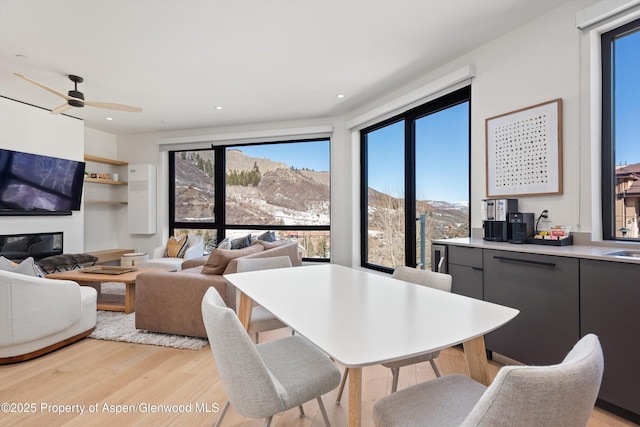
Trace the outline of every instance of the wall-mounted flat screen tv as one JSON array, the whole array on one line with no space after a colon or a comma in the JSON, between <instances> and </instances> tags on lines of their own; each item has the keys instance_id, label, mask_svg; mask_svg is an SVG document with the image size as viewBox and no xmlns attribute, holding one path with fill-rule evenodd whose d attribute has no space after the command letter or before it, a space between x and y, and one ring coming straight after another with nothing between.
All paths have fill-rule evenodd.
<instances>
[{"instance_id":1,"label":"wall-mounted flat screen tv","mask_svg":"<svg viewBox=\"0 0 640 427\"><path fill-rule=\"evenodd\" d=\"M6 215L41 214L69 214L73 211L80 211L84 177L85 163L77 161L15 151L0 149L0 214Z\"/></svg>"}]
</instances>

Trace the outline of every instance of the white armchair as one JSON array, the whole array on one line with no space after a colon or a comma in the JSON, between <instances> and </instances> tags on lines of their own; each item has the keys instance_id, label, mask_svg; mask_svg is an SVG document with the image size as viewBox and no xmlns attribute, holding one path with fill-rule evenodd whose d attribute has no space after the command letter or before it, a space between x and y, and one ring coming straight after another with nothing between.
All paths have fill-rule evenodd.
<instances>
[{"instance_id":1,"label":"white armchair","mask_svg":"<svg viewBox=\"0 0 640 427\"><path fill-rule=\"evenodd\" d=\"M95 329L96 317L97 291L91 287L81 286L72 281L41 278L0 270L0 365L24 361L37 357L86 337Z\"/></svg>"},{"instance_id":2,"label":"white armchair","mask_svg":"<svg viewBox=\"0 0 640 427\"><path fill-rule=\"evenodd\" d=\"M186 260L201 257L204 252L204 243L201 237L197 236L188 236L187 247L183 258L175 257L165 257L166 244L156 247L151 254L151 259L143 263L140 267L149 268L161 268L179 271L182 270L182 263Z\"/></svg>"}]
</instances>

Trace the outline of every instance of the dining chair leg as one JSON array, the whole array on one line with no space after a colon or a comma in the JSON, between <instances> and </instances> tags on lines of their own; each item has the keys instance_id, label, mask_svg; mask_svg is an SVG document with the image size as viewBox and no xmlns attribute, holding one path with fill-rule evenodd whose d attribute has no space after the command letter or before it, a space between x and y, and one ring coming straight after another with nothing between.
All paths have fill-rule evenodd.
<instances>
[{"instance_id":1,"label":"dining chair leg","mask_svg":"<svg viewBox=\"0 0 640 427\"><path fill-rule=\"evenodd\" d=\"M329 419L324 406L322 398L319 396L317 399L319 407L325 423L326 427L331 427Z\"/></svg>"},{"instance_id":2,"label":"dining chair leg","mask_svg":"<svg viewBox=\"0 0 640 427\"><path fill-rule=\"evenodd\" d=\"M271 422L273 417L271 416L270 416L265 419L264 427L270 427Z\"/></svg>"},{"instance_id":3,"label":"dining chair leg","mask_svg":"<svg viewBox=\"0 0 640 427\"><path fill-rule=\"evenodd\" d=\"M395 393L397 390L398 383L399 377L399 372L400 368L391 368L393 381L392 382L392 388L391 393Z\"/></svg>"},{"instance_id":4,"label":"dining chair leg","mask_svg":"<svg viewBox=\"0 0 640 427\"><path fill-rule=\"evenodd\" d=\"M215 427L219 427L230 405L230 402L227 400L223 407L221 412L214 426Z\"/></svg>"},{"instance_id":5,"label":"dining chair leg","mask_svg":"<svg viewBox=\"0 0 640 427\"><path fill-rule=\"evenodd\" d=\"M345 387L349 371L349 368L345 368L341 382L338 393L336 404L340 404L342 393L343 395L344 387Z\"/></svg>"},{"instance_id":6,"label":"dining chair leg","mask_svg":"<svg viewBox=\"0 0 640 427\"><path fill-rule=\"evenodd\" d=\"M442 376L441 375L435 363L434 359L430 359L430 363L434 372L438 378Z\"/></svg>"},{"instance_id":7,"label":"dining chair leg","mask_svg":"<svg viewBox=\"0 0 640 427\"><path fill-rule=\"evenodd\" d=\"M304 410L302 405L299 405L299 408L300 418L305 418L305 415Z\"/></svg>"}]
</instances>

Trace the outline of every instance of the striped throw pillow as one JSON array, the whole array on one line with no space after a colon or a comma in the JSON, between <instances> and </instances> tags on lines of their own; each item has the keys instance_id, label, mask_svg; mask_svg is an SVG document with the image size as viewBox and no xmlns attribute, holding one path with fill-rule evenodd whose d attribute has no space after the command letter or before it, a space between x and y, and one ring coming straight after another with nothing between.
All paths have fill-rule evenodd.
<instances>
[{"instance_id":1,"label":"striped throw pillow","mask_svg":"<svg viewBox=\"0 0 640 427\"><path fill-rule=\"evenodd\" d=\"M168 241L166 247L165 256L168 257L180 258L184 258L186 251L188 247L188 236L185 236L176 238L173 236L171 236Z\"/></svg>"}]
</instances>

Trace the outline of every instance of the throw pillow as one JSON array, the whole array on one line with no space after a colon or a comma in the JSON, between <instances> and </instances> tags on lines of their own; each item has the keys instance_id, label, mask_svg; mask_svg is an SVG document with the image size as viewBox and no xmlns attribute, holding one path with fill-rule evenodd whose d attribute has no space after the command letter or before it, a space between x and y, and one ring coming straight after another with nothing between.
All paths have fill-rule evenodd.
<instances>
[{"instance_id":1,"label":"throw pillow","mask_svg":"<svg viewBox=\"0 0 640 427\"><path fill-rule=\"evenodd\" d=\"M253 245L245 248L234 250L229 250L217 248L213 251L204 265L201 272L203 274L222 275L230 261L237 258L263 251L265 249L260 245Z\"/></svg>"},{"instance_id":2,"label":"throw pillow","mask_svg":"<svg viewBox=\"0 0 640 427\"><path fill-rule=\"evenodd\" d=\"M33 257L29 257L24 260L19 264L17 264L3 257L0 257L0 270L8 271L35 277L45 277L44 273L38 265L34 261Z\"/></svg>"},{"instance_id":3,"label":"throw pillow","mask_svg":"<svg viewBox=\"0 0 640 427\"><path fill-rule=\"evenodd\" d=\"M257 240L269 242L272 242L277 240L274 232L272 231L267 231L257 236Z\"/></svg>"},{"instance_id":4,"label":"throw pillow","mask_svg":"<svg viewBox=\"0 0 640 427\"><path fill-rule=\"evenodd\" d=\"M9 268L18 266L18 263L4 257L5 256L0 256L0 270L10 271Z\"/></svg>"},{"instance_id":5,"label":"throw pillow","mask_svg":"<svg viewBox=\"0 0 640 427\"><path fill-rule=\"evenodd\" d=\"M229 238L224 238L217 246L217 248L230 250L231 248L231 242Z\"/></svg>"},{"instance_id":6,"label":"throw pillow","mask_svg":"<svg viewBox=\"0 0 640 427\"><path fill-rule=\"evenodd\" d=\"M185 236L177 238L171 236L168 241L166 246L165 255L166 257L179 258L184 258L184 256L188 247L188 236Z\"/></svg>"},{"instance_id":7,"label":"throw pillow","mask_svg":"<svg viewBox=\"0 0 640 427\"><path fill-rule=\"evenodd\" d=\"M245 248L251 246L252 242L251 241L251 235L249 234L243 237L231 240L231 249L240 249Z\"/></svg>"}]
</instances>

